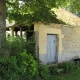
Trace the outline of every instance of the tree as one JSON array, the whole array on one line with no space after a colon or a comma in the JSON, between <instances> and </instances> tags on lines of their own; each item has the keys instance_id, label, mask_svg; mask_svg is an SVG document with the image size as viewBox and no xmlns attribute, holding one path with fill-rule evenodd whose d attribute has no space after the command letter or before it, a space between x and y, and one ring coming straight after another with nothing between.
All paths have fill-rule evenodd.
<instances>
[{"instance_id":1,"label":"tree","mask_svg":"<svg viewBox=\"0 0 80 80\"><path fill-rule=\"evenodd\" d=\"M55 11L51 11L51 8L54 8L55 6L55 8L63 4L61 3L65 1L64 0L60 1L61 0L23 0L17 1L19 0L6 0L7 6L7 18L9 21L14 20L16 21L14 22L20 23L33 24L31 23L40 21L46 24L49 23L55 22L56 24L56 22L60 23L61 21L56 18L57 17L55 13L53 12ZM22 4L20 4L20 1L21 1L22 1Z\"/></svg>"},{"instance_id":2,"label":"tree","mask_svg":"<svg viewBox=\"0 0 80 80\"><path fill-rule=\"evenodd\" d=\"M5 36L6 26L5 17L6 19L6 1L4 0L0 0L0 43L1 45L1 41L4 36Z\"/></svg>"},{"instance_id":3,"label":"tree","mask_svg":"<svg viewBox=\"0 0 80 80\"><path fill-rule=\"evenodd\" d=\"M66 9L80 17L80 0L75 1L77 0L70 0L67 4L66 6L65 4L65 7Z\"/></svg>"},{"instance_id":4,"label":"tree","mask_svg":"<svg viewBox=\"0 0 80 80\"><path fill-rule=\"evenodd\" d=\"M24 23L31 24L35 21L36 22L40 21L47 24L48 23L52 23L53 22L58 23L62 22L55 17L57 17L55 13L53 12L55 11L51 11L51 8L58 8L59 6L64 7L69 10L72 11L72 10L76 12L79 12L80 7L79 4L80 0L75 1L77 0L6 0L7 6L7 18L9 21L14 20L18 23Z\"/></svg>"}]
</instances>

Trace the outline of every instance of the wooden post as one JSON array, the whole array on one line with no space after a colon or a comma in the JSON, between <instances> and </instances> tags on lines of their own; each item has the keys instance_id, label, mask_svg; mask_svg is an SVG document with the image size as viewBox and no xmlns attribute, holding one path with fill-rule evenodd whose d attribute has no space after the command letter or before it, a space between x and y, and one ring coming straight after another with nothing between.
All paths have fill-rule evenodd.
<instances>
[{"instance_id":1,"label":"wooden post","mask_svg":"<svg viewBox=\"0 0 80 80\"><path fill-rule=\"evenodd\" d=\"M15 36L17 36L17 32L19 31L15 31Z\"/></svg>"},{"instance_id":2,"label":"wooden post","mask_svg":"<svg viewBox=\"0 0 80 80\"><path fill-rule=\"evenodd\" d=\"M22 39L22 28L20 26L20 36Z\"/></svg>"},{"instance_id":3,"label":"wooden post","mask_svg":"<svg viewBox=\"0 0 80 80\"><path fill-rule=\"evenodd\" d=\"M11 36L14 36L14 27L11 27L9 28L11 32Z\"/></svg>"},{"instance_id":4,"label":"wooden post","mask_svg":"<svg viewBox=\"0 0 80 80\"><path fill-rule=\"evenodd\" d=\"M27 29L25 32L26 42L27 40Z\"/></svg>"},{"instance_id":5,"label":"wooden post","mask_svg":"<svg viewBox=\"0 0 80 80\"><path fill-rule=\"evenodd\" d=\"M39 34L36 30L34 33L34 35L36 43L35 48L36 57L39 59Z\"/></svg>"}]
</instances>

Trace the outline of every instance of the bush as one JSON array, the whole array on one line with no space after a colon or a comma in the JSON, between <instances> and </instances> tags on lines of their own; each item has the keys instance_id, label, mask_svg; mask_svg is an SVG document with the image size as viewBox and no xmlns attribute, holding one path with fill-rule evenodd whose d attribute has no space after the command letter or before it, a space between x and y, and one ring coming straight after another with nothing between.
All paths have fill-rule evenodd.
<instances>
[{"instance_id":1,"label":"bush","mask_svg":"<svg viewBox=\"0 0 80 80\"><path fill-rule=\"evenodd\" d=\"M35 42L34 35L28 39L26 45L26 47L27 53L32 54L35 59L36 59L36 54L35 50L36 52L35 45L36 43Z\"/></svg>"},{"instance_id":2,"label":"bush","mask_svg":"<svg viewBox=\"0 0 80 80\"><path fill-rule=\"evenodd\" d=\"M0 76L2 79L3 80L20 80L18 78L19 74L18 76L18 71L17 68L18 70L17 64L17 60L15 56L13 57L14 56L10 57L9 57L5 55L3 56L4 57L0 56Z\"/></svg>"},{"instance_id":3,"label":"bush","mask_svg":"<svg viewBox=\"0 0 80 80\"><path fill-rule=\"evenodd\" d=\"M18 64L20 65L18 65L21 71L20 72L21 77L22 75L22 79L20 80L26 80L30 79L36 75L38 74L38 68L37 63L34 59L34 57L30 54L26 54L26 52L25 52L21 53L21 54L18 58Z\"/></svg>"},{"instance_id":4,"label":"bush","mask_svg":"<svg viewBox=\"0 0 80 80\"><path fill-rule=\"evenodd\" d=\"M39 65L39 76L45 80L48 80L49 78L50 73L48 68L47 65L41 65L43 64Z\"/></svg>"},{"instance_id":5,"label":"bush","mask_svg":"<svg viewBox=\"0 0 80 80\"><path fill-rule=\"evenodd\" d=\"M38 66L37 61L36 63L34 56L33 58L34 54L36 57L35 52L35 42L32 40L26 42L26 40L22 38L16 37L11 37L7 38L7 40L4 40L4 38L0 46L0 54L1 52L0 57L0 69L1 67L0 72L0 80L29 80L33 79L36 80L38 76ZM3 55L3 50L5 53L5 50L9 50L9 56L5 55ZM5 41L5 45L4 43Z\"/></svg>"},{"instance_id":6,"label":"bush","mask_svg":"<svg viewBox=\"0 0 80 80\"><path fill-rule=\"evenodd\" d=\"M36 59L35 46L35 42L32 37L29 41L27 41L23 38L15 37L10 37L8 38L7 39L8 44L9 50L8 48L10 55L16 56L14 55L18 56L19 54L20 53L24 51L25 50L26 50L28 54L32 54L32 57L33 55Z\"/></svg>"},{"instance_id":7,"label":"bush","mask_svg":"<svg viewBox=\"0 0 80 80\"><path fill-rule=\"evenodd\" d=\"M11 38L7 38L9 49L10 56L11 55L15 56L16 54L16 56L20 54L19 53L23 52L26 48L26 42L23 38L15 37L9 37Z\"/></svg>"},{"instance_id":8,"label":"bush","mask_svg":"<svg viewBox=\"0 0 80 80\"><path fill-rule=\"evenodd\" d=\"M25 51L21 53L18 57L14 56L10 56L10 57L4 55L3 58L1 55L0 58L0 80L2 79L3 80L29 80L33 78L34 76L38 74L37 63L34 59L29 53L28 55Z\"/></svg>"},{"instance_id":9,"label":"bush","mask_svg":"<svg viewBox=\"0 0 80 80\"><path fill-rule=\"evenodd\" d=\"M35 42L29 41L26 42L26 47L27 53L32 54L36 59L35 48Z\"/></svg>"},{"instance_id":10,"label":"bush","mask_svg":"<svg viewBox=\"0 0 80 80\"><path fill-rule=\"evenodd\" d=\"M58 68L58 65L54 65L49 67L50 73L51 75L55 75L59 73L57 72Z\"/></svg>"},{"instance_id":11,"label":"bush","mask_svg":"<svg viewBox=\"0 0 80 80\"><path fill-rule=\"evenodd\" d=\"M72 61L68 61L70 62L65 62L59 65L59 68L64 69L64 73L70 72L74 70L75 70L76 67L79 67Z\"/></svg>"}]
</instances>

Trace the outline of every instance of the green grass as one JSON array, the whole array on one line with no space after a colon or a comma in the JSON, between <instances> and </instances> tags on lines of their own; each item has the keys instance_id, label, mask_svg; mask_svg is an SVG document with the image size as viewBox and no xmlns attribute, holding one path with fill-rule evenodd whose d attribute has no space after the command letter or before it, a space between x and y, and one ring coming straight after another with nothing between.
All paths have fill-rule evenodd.
<instances>
[{"instance_id":1,"label":"green grass","mask_svg":"<svg viewBox=\"0 0 80 80\"><path fill-rule=\"evenodd\" d=\"M80 68L78 69L77 69L70 73L63 75L63 80L80 80Z\"/></svg>"},{"instance_id":2,"label":"green grass","mask_svg":"<svg viewBox=\"0 0 80 80\"><path fill-rule=\"evenodd\" d=\"M71 72L64 74L57 75L51 76L50 80L80 80L80 68L77 69Z\"/></svg>"}]
</instances>

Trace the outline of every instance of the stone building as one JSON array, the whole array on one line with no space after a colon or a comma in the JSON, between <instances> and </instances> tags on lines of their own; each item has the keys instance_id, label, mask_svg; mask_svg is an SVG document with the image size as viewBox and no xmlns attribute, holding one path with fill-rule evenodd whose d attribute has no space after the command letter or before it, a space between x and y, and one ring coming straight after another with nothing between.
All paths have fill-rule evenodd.
<instances>
[{"instance_id":1,"label":"stone building","mask_svg":"<svg viewBox=\"0 0 80 80\"><path fill-rule=\"evenodd\" d=\"M34 31L36 31L36 37L37 35L36 39L37 45L35 45L39 47L39 56L40 60L44 63L53 63L58 62L58 63L66 61L73 59L76 59L80 57L80 18L75 15L64 9L59 8L61 9L57 10L55 10L56 15L57 13L58 18L64 21L67 25L61 24L56 24L54 23L49 25L45 25L42 23L41 22L37 23L34 24Z\"/></svg>"}]
</instances>

